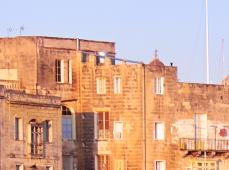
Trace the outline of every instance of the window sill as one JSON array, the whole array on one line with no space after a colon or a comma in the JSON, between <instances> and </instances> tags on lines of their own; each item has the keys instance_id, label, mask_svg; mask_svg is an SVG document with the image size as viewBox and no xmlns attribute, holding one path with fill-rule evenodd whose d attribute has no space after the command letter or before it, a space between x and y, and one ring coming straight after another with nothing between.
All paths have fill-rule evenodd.
<instances>
[{"instance_id":1,"label":"window sill","mask_svg":"<svg viewBox=\"0 0 229 170\"><path fill-rule=\"evenodd\" d=\"M61 85L72 85L72 83L70 83L62 82L64 83L60 82L56 82L56 84Z\"/></svg>"},{"instance_id":2,"label":"window sill","mask_svg":"<svg viewBox=\"0 0 229 170\"><path fill-rule=\"evenodd\" d=\"M165 139L153 139L156 141L165 141Z\"/></svg>"}]
</instances>

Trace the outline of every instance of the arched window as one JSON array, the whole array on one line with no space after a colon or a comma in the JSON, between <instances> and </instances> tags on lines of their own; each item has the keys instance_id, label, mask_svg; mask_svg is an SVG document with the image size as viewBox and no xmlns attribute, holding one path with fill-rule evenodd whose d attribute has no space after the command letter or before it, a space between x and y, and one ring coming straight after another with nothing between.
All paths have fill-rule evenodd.
<instances>
[{"instance_id":1,"label":"arched window","mask_svg":"<svg viewBox=\"0 0 229 170\"><path fill-rule=\"evenodd\" d=\"M65 139L72 139L72 114L70 110L66 106L62 106L62 138Z\"/></svg>"}]
</instances>

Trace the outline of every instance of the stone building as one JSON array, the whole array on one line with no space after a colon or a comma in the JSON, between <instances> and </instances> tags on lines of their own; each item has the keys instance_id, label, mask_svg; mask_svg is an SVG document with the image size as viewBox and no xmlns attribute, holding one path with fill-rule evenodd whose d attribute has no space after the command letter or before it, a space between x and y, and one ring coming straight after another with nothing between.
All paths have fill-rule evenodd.
<instances>
[{"instance_id":1,"label":"stone building","mask_svg":"<svg viewBox=\"0 0 229 170\"><path fill-rule=\"evenodd\" d=\"M34 170L38 169L43 170L47 170L62 169L62 151L61 147L62 143L61 138L61 111L60 98L56 97L26 94L24 91L6 89L1 84L0 89L0 122L1 126L0 131L0 170Z\"/></svg>"},{"instance_id":2,"label":"stone building","mask_svg":"<svg viewBox=\"0 0 229 170\"><path fill-rule=\"evenodd\" d=\"M64 170L101 170L105 169L114 170L192 170L196 169L227 170L229 166L228 156L229 150L229 86L225 83L221 85L187 83L179 82L177 76L177 68L171 65L166 67L156 55L152 62L147 64L115 58L115 44L111 42L96 41L77 39L38 37L26 37L4 38L0 39L0 75L1 83L11 87L16 87L30 93L48 95L56 95L61 97L62 111L62 153Z\"/></svg>"}]
</instances>

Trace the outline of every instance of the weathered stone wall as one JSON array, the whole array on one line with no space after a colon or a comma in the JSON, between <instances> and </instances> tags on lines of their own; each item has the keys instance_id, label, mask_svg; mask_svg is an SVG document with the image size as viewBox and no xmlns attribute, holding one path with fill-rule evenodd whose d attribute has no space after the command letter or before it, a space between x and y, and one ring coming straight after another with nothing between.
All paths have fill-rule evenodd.
<instances>
[{"instance_id":1,"label":"weathered stone wall","mask_svg":"<svg viewBox=\"0 0 229 170\"><path fill-rule=\"evenodd\" d=\"M22 164L26 168L36 165L37 167L44 168L51 165L54 169L62 169L62 155L61 128L61 117L60 102L60 98L54 97L41 96L29 95L23 92L8 90L4 90L1 101L1 132L1 169L15 169L16 164ZM32 119L36 119L38 122L42 122L48 120L52 121L52 142L43 144L45 145L44 153L45 153L44 158L31 158L29 138L29 123ZM23 137L22 140L15 140L15 117L20 117L22 120ZM2 86L0 89L3 90Z\"/></svg>"},{"instance_id":2,"label":"weathered stone wall","mask_svg":"<svg viewBox=\"0 0 229 170\"><path fill-rule=\"evenodd\" d=\"M1 38L0 41L0 71L6 70L5 71L6 75L1 78L8 77L8 79L14 79L21 81L22 86L27 89L34 89L37 81L37 74L36 45L35 38L31 37L18 37L14 38Z\"/></svg>"},{"instance_id":3,"label":"weathered stone wall","mask_svg":"<svg viewBox=\"0 0 229 170\"><path fill-rule=\"evenodd\" d=\"M79 85L81 88L79 94L80 105L78 109L83 117L80 121L82 125L77 134L82 141L85 149L84 156L84 164L87 170L95 168L94 157L97 155L104 155L97 150L101 149L99 144L100 140L94 139L94 118L95 112L104 111L109 111L109 131L108 148L103 153L110 156L110 169L114 169L115 164L115 160L123 160L125 163L125 167L129 169L141 169L143 165L143 153L142 149L143 145L142 130L142 74L143 74L141 65L128 65L124 63L117 65L111 65L110 61L106 60L104 64L97 66L94 63L92 58L92 62L86 63L81 63L80 83ZM122 121L124 126L123 135L124 135L122 140L115 140L113 137L113 130L114 121ZM96 78L104 78L106 81L106 94L96 94ZM121 94L114 94L114 76L121 76ZM84 169L84 167L79 167L79 169Z\"/></svg>"}]
</instances>

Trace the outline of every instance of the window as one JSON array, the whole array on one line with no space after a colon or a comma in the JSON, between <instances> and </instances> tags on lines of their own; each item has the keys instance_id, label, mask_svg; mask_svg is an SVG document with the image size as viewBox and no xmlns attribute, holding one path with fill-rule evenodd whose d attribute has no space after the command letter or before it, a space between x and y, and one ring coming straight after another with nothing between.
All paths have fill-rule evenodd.
<instances>
[{"instance_id":1,"label":"window","mask_svg":"<svg viewBox=\"0 0 229 170\"><path fill-rule=\"evenodd\" d=\"M97 94L105 94L106 92L106 80L103 78L97 78L96 80Z\"/></svg>"},{"instance_id":2,"label":"window","mask_svg":"<svg viewBox=\"0 0 229 170\"><path fill-rule=\"evenodd\" d=\"M48 120L44 121L44 142L52 142L52 121Z\"/></svg>"},{"instance_id":3,"label":"window","mask_svg":"<svg viewBox=\"0 0 229 170\"><path fill-rule=\"evenodd\" d=\"M125 169L124 164L124 160L118 159L119 160L115 160L115 162L114 167L115 165L114 170L124 170Z\"/></svg>"},{"instance_id":4,"label":"window","mask_svg":"<svg viewBox=\"0 0 229 170\"><path fill-rule=\"evenodd\" d=\"M98 163L97 161L98 170L109 170L110 168L110 159L109 155L97 155L97 159Z\"/></svg>"},{"instance_id":5,"label":"window","mask_svg":"<svg viewBox=\"0 0 229 170\"><path fill-rule=\"evenodd\" d=\"M207 137L207 114L198 114L196 113L194 118L195 128L196 133L194 134L196 135L195 138L200 139L206 139Z\"/></svg>"},{"instance_id":6,"label":"window","mask_svg":"<svg viewBox=\"0 0 229 170\"><path fill-rule=\"evenodd\" d=\"M16 165L16 170L24 170L24 166L22 165Z\"/></svg>"},{"instance_id":7,"label":"window","mask_svg":"<svg viewBox=\"0 0 229 170\"><path fill-rule=\"evenodd\" d=\"M155 78L154 79L154 93L157 94L163 94L164 92L164 77L157 77Z\"/></svg>"},{"instance_id":8,"label":"window","mask_svg":"<svg viewBox=\"0 0 229 170\"><path fill-rule=\"evenodd\" d=\"M115 76L114 79L114 93L116 94L120 94L121 92L121 78L117 76Z\"/></svg>"},{"instance_id":9,"label":"window","mask_svg":"<svg viewBox=\"0 0 229 170\"><path fill-rule=\"evenodd\" d=\"M193 168L191 169L205 170L205 169L208 170L217 170L218 168L216 162L217 161L207 161L209 160L205 161L204 160L202 161L196 161L192 162L192 165L190 169Z\"/></svg>"},{"instance_id":10,"label":"window","mask_svg":"<svg viewBox=\"0 0 229 170\"><path fill-rule=\"evenodd\" d=\"M56 82L60 83L64 83L64 60L56 60L55 62L56 76Z\"/></svg>"},{"instance_id":11,"label":"window","mask_svg":"<svg viewBox=\"0 0 229 170\"><path fill-rule=\"evenodd\" d=\"M154 137L156 140L164 140L164 123L160 122L155 122L155 128L154 126L155 130Z\"/></svg>"},{"instance_id":12,"label":"window","mask_svg":"<svg viewBox=\"0 0 229 170\"><path fill-rule=\"evenodd\" d=\"M68 83L71 84L72 84L72 61L70 60L68 60Z\"/></svg>"},{"instance_id":13,"label":"window","mask_svg":"<svg viewBox=\"0 0 229 170\"><path fill-rule=\"evenodd\" d=\"M98 52L97 56L96 57L96 65L104 63L105 59L105 58L107 55L107 53L105 52Z\"/></svg>"},{"instance_id":14,"label":"window","mask_svg":"<svg viewBox=\"0 0 229 170\"><path fill-rule=\"evenodd\" d=\"M116 121L115 123L114 121L114 139L118 139L116 140L120 139L123 139L123 122Z\"/></svg>"},{"instance_id":15,"label":"window","mask_svg":"<svg viewBox=\"0 0 229 170\"><path fill-rule=\"evenodd\" d=\"M15 120L15 140L23 140L23 123L22 118L20 118L16 117Z\"/></svg>"},{"instance_id":16,"label":"window","mask_svg":"<svg viewBox=\"0 0 229 170\"><path fill-rule=\"evenodd\" d=\"M43 143L44 143L43 136L43 123L37 123L35 119L32 119L30 122L31 139L31 156L36 157L43 157L44 146Z\"/></svg>"},{"instance_id":17,"label":"window","mask_svg":"<svg viewBox=\"0 0 229 170\"><path fill-rule=\"evenodd\" d=\"M98 130L98 138L104 139L105 138L109 138L109 112L98 112L97 127L96 129Z\"/></svg>"},{"instance_id":18,"label":"window","mask_svg":"<svg viewBox=\"0 0 229 170\"><path fill-rule=\"evenodd\" d=\"M82 53L82 57L81 60L84 64L85 63L89 61L89 55L86 53Z\"/></svg>"},{"instance_id":19,"label":"window","mask_svg":"<svg viewBox=\"0 0 229 170\"><path fill-rule=\"evenodd\" d=\"M53 167L52 166L48 166L47 165L46 170L53 170Z\"/></svg>"},{"instance_id":20,"label":"window","mask_svg":"<svg viewBox=\"0 0 229 170\"><path fill-rule=\"evenodd\" d=\"M157 160L156 162L155 160L155 170L166 170L165 161L161 161Z\"/></svg>"},{"instance_id":21,"label":"window","mask_svg":"<svg viewBox=\"0 0 229 170\"><path fill-rule=\"evenodd\" d=\"M65 139L72 139L72 114L71 112L67 107L63 106L62 109L62 138Z\"/></svg>"}]
</instances>

